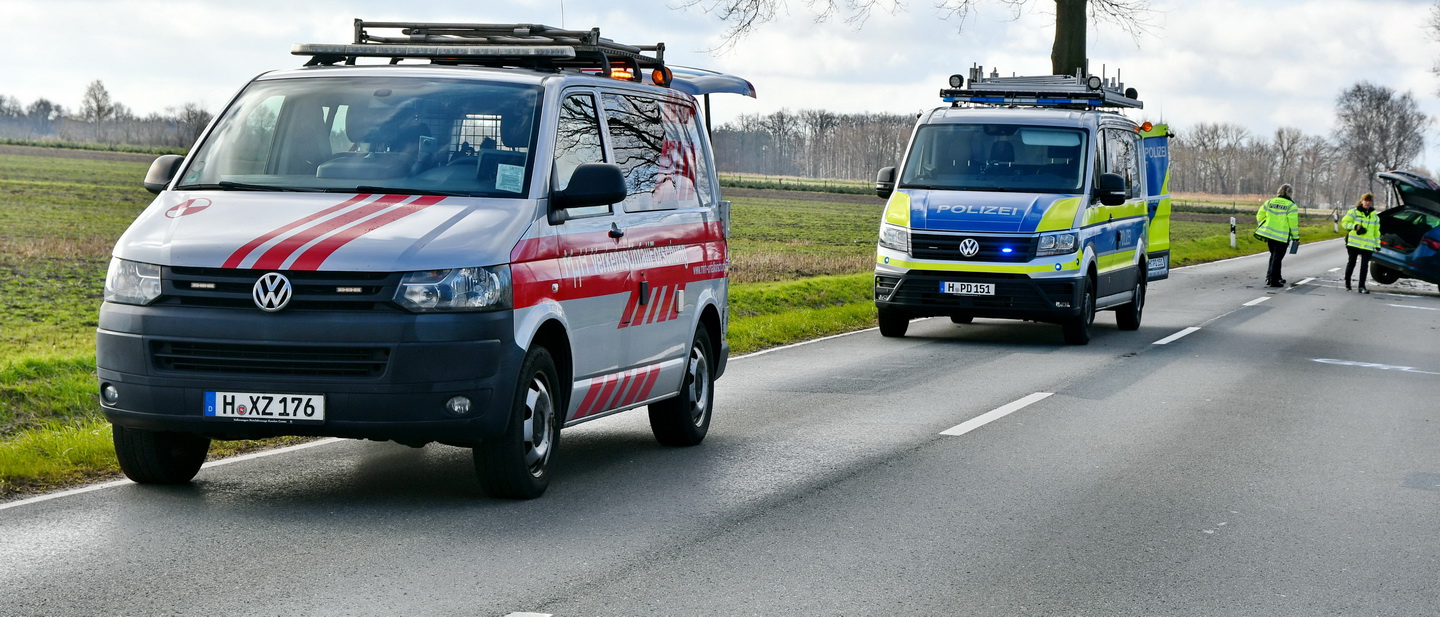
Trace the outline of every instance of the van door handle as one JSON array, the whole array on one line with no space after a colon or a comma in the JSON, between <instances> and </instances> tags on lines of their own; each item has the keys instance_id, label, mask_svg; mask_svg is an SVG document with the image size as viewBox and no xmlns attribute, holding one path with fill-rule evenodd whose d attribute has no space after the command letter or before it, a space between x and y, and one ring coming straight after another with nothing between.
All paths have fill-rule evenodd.
<instances>
[{"instance_id":1,"label":"van door handle","mask_svg":"<svg viewBox=\"0 0 1440 617\"><path fill-rule=\"evenodd\" d=\"M608 233L611 238L618 239L624 236L624 231L618 227L618 224L612 222L611 228Z\"/></svg>"}]
</instances>

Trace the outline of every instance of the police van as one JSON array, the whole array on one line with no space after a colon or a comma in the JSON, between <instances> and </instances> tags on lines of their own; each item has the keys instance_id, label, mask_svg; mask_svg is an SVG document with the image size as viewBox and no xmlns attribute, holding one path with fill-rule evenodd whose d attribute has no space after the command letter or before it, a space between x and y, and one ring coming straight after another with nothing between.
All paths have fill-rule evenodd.
<instances>
[{"instance_id":1,"label":"police van","mask_svg":"<svg viewBox=\"0 0 1440 617\"><path fill-rule=\"evenodd\" d=\"M293 435L388 440L418 447L433 442L472 448L481 488L492 496L532 499L547 489L562 428L644 405L657 441L678 447L701 443L711 422L714 383L726 367L728 202L722 201L698 97L717 92L755 93L744 79L664 64L664 45L630 46L600 37L599 30L565 30L541 25L356 22L352 44L296 44L291 53L308 58L303 67L266 73L249 82L224 108L188 155L157 158L143 184L158 196L118 240L107 276L96 342L100 396L123 472L138 483L186 483L199 471L211 441Z\"/></svg>"},{"instance_id":2,"label":"police van","mask_svg":"<svg viewBox=\"0 0 1440 617\"><path fill-rule=\"evenodd\" d=\"M888 199L880 225L874 286L880 332L887 337L904 337L911 318L945 316L959 324L978 318L1020 319L1059 324L1067 344L1088 344L1096 311L1113 310L1120 330L1139 329L1148 284L1169 276L1168 127L1137 123L1119 112L1142 107L1133 88L1127 90L1117 77L1086 76L1001 77L974 66L967 77L955 74L940 95L947 105L919 115L901 168L886 167L877 174L876 194Z\"/></svg>"}]
</instances>

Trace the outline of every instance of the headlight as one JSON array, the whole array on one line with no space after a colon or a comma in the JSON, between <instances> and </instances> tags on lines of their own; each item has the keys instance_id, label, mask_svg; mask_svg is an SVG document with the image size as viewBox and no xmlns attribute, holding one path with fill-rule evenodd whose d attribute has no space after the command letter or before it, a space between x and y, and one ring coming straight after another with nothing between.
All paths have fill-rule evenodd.
<instances>
[{"instance_id":1,"label":"headlight","mask_svg":"<svg viewBox=\"0 0 1440 617\"><path fill-rule=\"evenodd\" d=\"M105 301L137 305L147 305L159 297L161 293L160 267L158 265L135 262L112 257L107 273L103 296Z\"/></svg>"},{"instance_id":2,"label":"headlight","mask_svg":"<svg viewBox=\"0 0 1440 617\"><path fill-rule=\"evenodd\" d=\"M879 235L879 246L906 253L910 253L910 232L908 229L888 224L882 224Z\"/></svg>"},{"instance_id":3,"label":"headlight","mask_svg":"<svg viewBox=\"0 0 1440 617\"><path fill-rule=\"evenodd\" d=\"M1036 255L1041 256L1060 255L1073 253L1076 247L1077 239L1076 234L1072 233L1063 233L1061 234L1042 235L1039 239Z\"/></svg>"},{"instance_id":4,"label":"headlight","mask_svg":"<svg viewBox=\"0 0 1440 617\"><path fill-rule=\"evenodd\" d=\"M511 307L512 300L510 270L508 265L487 268L477 267L424 271L408 273L402 278L394 300L403 307L414 312L483 311L506 309Z\"/></svg>"}]
</instances>

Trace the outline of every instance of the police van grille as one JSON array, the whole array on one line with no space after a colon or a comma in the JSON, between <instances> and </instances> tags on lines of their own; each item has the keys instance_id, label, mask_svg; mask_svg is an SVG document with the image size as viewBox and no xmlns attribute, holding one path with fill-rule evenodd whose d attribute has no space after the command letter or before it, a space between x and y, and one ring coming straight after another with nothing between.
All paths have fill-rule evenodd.
<instances>
[{"instance_id":1,"label":"police van grille","mask_svg":"<svg viewBox=\"0 0 1440 617\"><path fill-rule=\"evenodd\" d=\"M955 261L971 261L1013 263L1021 263L1029 261L1034 258L1038 237L1027 235L1003 236L986 236L925 232L912 232L911 241L911 252L916 258ZM961 254L960 244L967 239L972 239L978 242L980 251L975 255L968 257ZM1004 248L1009 248L1011 252L1005 253Z\"/></svg>"},{"instance_id":2,"label":"police van grille","mask_svg":"<svg viewBox=\"0 0 1440 617\"><path fill-rule=\"evenodd\" d=\"M329 377L376 377L385 373L390 351L384 347L262 345L209 343L176 341L154 341L152 345L152 356L157 369L164 371L208 373L229 373Z\"/></svg>"},{"instance_id":3,"label":"police van grille","mask_svg":"<svg viewBox=\"0 0 1440 617\"><path fill-rule=\"evenodd\" d=\"M293 292L292 298L284 310L313 311L403 311L391 301L402 273L292 271L279 271L290 280ZM257 309L252 294L254 284L263 275L273 270L243 270L212 268L169 267L164 270L162 295L156 304L167 305Z\"/></svg>"},{"instance_id":4,"label":"police van grille","mask_svg":"<svg viewBox=\"0 0 1440 617\"><path fill-rule=\"evenodd\" d=\"M941 272L927 272L911 271L901 283L890 301L909 306L943 309L1002 309L1025 310L1054 310L1056 301L1070 301L1074 288L1073 283L1066 281L1049 281L1032 282L1027 276L1015 274L995 274L980 276L969 274L959 277ZM994 296L971 296L942 293L940 287L941 282L958 280L995 284Z\"/></svg>"}]
</instances>

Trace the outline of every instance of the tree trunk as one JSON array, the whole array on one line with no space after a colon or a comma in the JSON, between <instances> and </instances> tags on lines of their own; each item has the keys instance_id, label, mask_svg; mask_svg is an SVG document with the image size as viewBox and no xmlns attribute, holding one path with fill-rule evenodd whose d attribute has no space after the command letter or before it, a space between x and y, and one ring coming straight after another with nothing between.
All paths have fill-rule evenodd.
<instances>
[{"instance_id":1,"label":"tree trunk","mask_svg":"<svg viewBox=\"0 0 1440 617\"><path fill-rule=\"evenodd\" d=\"M1056 0L1056 30L1051 59L1053 75L1075 75L1077 70L1085 69L1086 56L1087 0Z\"/></svg>"}]
</instances>

